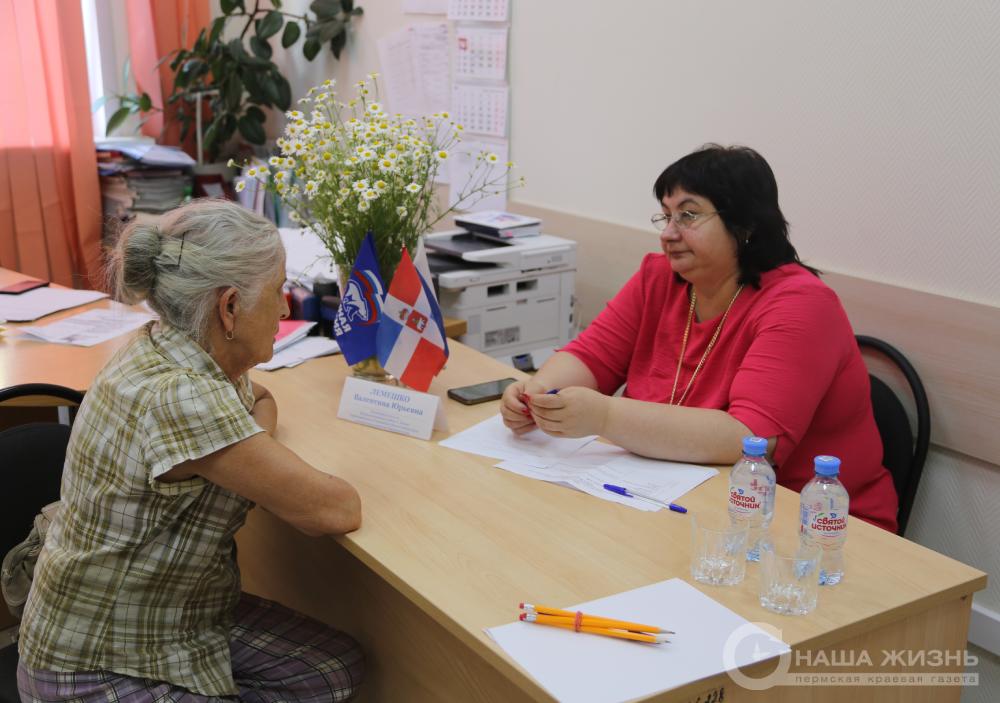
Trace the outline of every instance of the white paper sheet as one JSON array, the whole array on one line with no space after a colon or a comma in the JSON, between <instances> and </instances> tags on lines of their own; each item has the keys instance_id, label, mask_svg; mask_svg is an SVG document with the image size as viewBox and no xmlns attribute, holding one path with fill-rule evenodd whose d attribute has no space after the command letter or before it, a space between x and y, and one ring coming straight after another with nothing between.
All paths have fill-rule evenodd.
<instances>
[{"instance_id":1,"label":"white paper sheet","mask_svg":"<svg viewBox=\"0 0 1000 703\"><path fill-rule=\"evenodd\" d=\"M644 511L656 511L667 508L642 499L622 496L604 488L605 483L620 485L667 503L676 502L686 493L717 474L717 470L701 466L649 459L634 455L619 447L601 442L592 442L568 457L545 466L539 466L523 461L506 461L499 463L497 467L517 474L566 486L608 501L626 505Z\"/></svg>"},{"instance_id":2,"label":"white paper sheet","mask_svg":"<svg viewBox=\"0 0 1000 703\"><path fill-rule=\"evenodd\" d=\"M450 0L448 7L448 19L453 20L486 21L507 21L509 14L509 5L508 0Z\"/></svg>"},{"instance_id":3,"label":"white paper sheet","mask_svg":"<svg viewBox=\"0 0 1000 703\"><path fill-rule=\"evenodd\" d=\"M490 86L456 83L452 89L452 111L455 121L463 125L466 131L470 133L501 138L505 138L507 131L507 118L509 99L509 88L505 86Z\"/></svg>"},{"instance_id":4,"label":"white paper sheet","mask_svg":"<svg viewBox=\"0 0 1000 703\"><path fill-rule=\"evenodd\" d=\"M272 371L277 369L296 366L310 359L333 354L340 352L339 346L335 340L322 337L305 337L274 354L271 360L258 364L256 368L267 371Z\"/></svg>"},{"instance_id":5,"label":"white paper sheet","mask_svg":"<svg viewBox=\"0 0 1000 703\"><path fill-rule=\"evenodd\" d=\"M448 160L451 186L449 197L449 207L454 206L462 195L470 190L470 179L477 164L477 157L482 153L497 155L497 167L493 172L500 175L505 169L504 165L508 160L508 144L506 140L464 140L456 146ZM494 210L506 210L507 200L506 181L497 186L503 191L478 200L478 195L466 200L458 209L464 212L476 212Z\"/></svg>"},{"instance_id":6,"label":"white paper sheet","mask_svg":"<svg viewBox=\"0 0 1000 703\"><path fill-rule=\"evenodd\" d=\"M571 439L551 437L538 430L519 436L515 435L503 425L502 417L498 414L440 442L442 446L496 459L507 460L515 460L535 466L546 466L571 455L578 449L593 441L595 436Z\"/></svg>"},{"instance_id":7,"label":"white paper sheet","mask_svg":"<svg viewBox=\"0 0 1000 703\"><path fill-rule=\"evenodd\" d=\"M275 340L274 345L274 353L277 353L305 338L317 323L313 321L303 321L295 320L290 323L297 325L285 336Z\"/></svg>"},{"instance_id":8,"label":"white paper sheet","mask_svg":"<svg viewBox=\"0 0 1000 703\"><path fill-rule=\"evenodd\" d=\"M423 114L432 114L448 110L450 103L450 84L448 42L448 26L445 22L413 24L408 29L411 39L412 59L414 63L418 86L421 93Z\"/></svg>"},{"instance_id":9,"label":"white paper sheet","mask_svg":"<svg viewBox=\"0 0 1000 703\"><path fill-rule=\"evenodd\" d=\"M455 79L480 79L502 81L506 80L508 31L506 26L497 28L470 26L458 26L456 30L454 46Z\"/></svg>"},{"instance_id":10,"label":"white paper sheet","mask_svg":"<svg viewBox=\"0 0 1000 703\"><path fill-rule=\"evenodd\" d=\"M131 331L154 319L154 315L141 312L128 312L117 310L92 310L43 326L20 327L21 335L26 338L53 343L89 347L109 340Z\"/></svg>"},{"instance_id":11,"label":"white paper sheet","mask_svg":"<svg viewBox=\"0 0 1000 703\"><path fill-rule=\"evenodd\" d=\"M44 287L16 295L0 295L0 320L11 322L29 322L52 313L86 304L109 296L104 293L97 291L76 290L51 287Z\"/></svg>"},{"instance_id":12,"label":"white paper sheet","mask_svg":"<svg viewBox=\"0 0 1000 703\"><path fill-rule=\"evenodd\" d=\"M519 622L488 629L486 633L559 701L579 703L612 703L650 695L759 661L791 652L788 645L715 601L684 581L677 578L567 608L595 615L656 625L676 632L669 643L650 645ZM526 601L542 595L525 594ZM566 607L557 603L548 603L555 607Z\"/></svg>"}]
</instances>

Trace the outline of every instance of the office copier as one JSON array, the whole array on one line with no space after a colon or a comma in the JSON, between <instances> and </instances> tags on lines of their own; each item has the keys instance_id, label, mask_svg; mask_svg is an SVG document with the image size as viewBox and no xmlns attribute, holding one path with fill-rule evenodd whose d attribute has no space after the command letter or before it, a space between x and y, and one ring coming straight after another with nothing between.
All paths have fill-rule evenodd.
<instances>
[{"instance_id":1,"label":"office copier","mask_svg":"<svg viewBox=\"0 0 1000 703\"><path fill-rule=\"evenodd\" d=\"M507 239L456 230L426 235L425 242L430 266L443 315L467 320L468 330L460 341L491 356L502 359L557 348L569 342L575 329L575 304L576 242L545 234Z\"/></svg>"}]
</instances>

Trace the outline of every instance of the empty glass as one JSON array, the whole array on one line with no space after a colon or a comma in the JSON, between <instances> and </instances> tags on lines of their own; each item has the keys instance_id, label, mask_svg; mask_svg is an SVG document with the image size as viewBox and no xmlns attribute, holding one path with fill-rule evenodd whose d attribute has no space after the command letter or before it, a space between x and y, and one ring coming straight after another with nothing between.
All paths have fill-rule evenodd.
<instances>
[{"instance_id":1,"label":"empty glass","mask_svg":"<svg viewBox=\"0 0 1000 703\"><path fill-rule=\"evenodd\" d=\"M699 582L714 585L735 585L741 583L745 575L746 565L745 555L749 529L745 523L737 526L731 524L727 514L715 515L691 515L692 533L692 551L691 572L692 578Z\"/></svg>"},{"instance_id":2,"label":"empty glass","mask_svg":"<svg viewBox=\"0 0 1000 703\"><path fill-rule=\"evenodd\" d=\"M802 546L797 537L790 536L779 538L768 536L760 542L760 574L759 595L760 603L764 608L780 614L793 615L806 615L816 607L819 582L819 567L822 550L819 546Z\"/></svg>"}]
</instances>

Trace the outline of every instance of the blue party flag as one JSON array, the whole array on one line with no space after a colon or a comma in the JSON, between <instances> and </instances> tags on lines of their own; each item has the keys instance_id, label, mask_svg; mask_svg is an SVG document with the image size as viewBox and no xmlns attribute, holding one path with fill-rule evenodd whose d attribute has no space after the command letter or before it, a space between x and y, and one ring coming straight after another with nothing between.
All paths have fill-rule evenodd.
<instances>
[{"instance_id":1,"label":"blue party flag","mask_svg":"<svg viewBox=\"0 0 1000 703\"><path fill-rule=\"evenodd\" d=\"M370 231L363 240L349 278L341 292L341 303L334 321L335 337L348 364L354 364L377 355L376 336L382 316L382 303L384 295L384 286L380 276L373 236Z\"/></svg>"}]
</instances>

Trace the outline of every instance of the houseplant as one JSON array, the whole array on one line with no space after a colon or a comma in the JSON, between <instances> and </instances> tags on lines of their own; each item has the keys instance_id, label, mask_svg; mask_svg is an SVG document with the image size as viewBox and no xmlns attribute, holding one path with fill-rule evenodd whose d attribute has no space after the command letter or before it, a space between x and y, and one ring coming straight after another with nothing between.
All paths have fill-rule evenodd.
<instances>
[{"instance_id":1,"label":"houseplant","mask_svg":"<svg viewBox=\"0 0 1000 703\"><path fill-rule=\"evenodd\" d=\"M523 179L509 181L512 162L503 163L495 153L484 152L471 155L474 167L449 208L438 207L434 186L438 174L449 159L462 152L462 125L455 123L447 112L416 118L387 114L379 100L378 74L356 84L356 96L345 103L338 99L333 80L326 81L299 100L301 109L289 111L284 135L276 141L280 152L270 158L267 165L246 165L246 175L257 179L289 208L291 219L310 227L323 241L340 273L341 281L346 280L367 232L373 233L382 279L388 287L404 247L414 255L419 239L450 212L473 205L481 199L523 184ZM242 191L247 181L240 181L235 188Z\"/></svg>"},{"instance_id":2,"label":"houseplant","mask_svg":"<svg viewBox=\"0 0 1000 703\"><path fill-rule=\"evenodd\" d=\"M192 48L176 50L164 57L174 74L173 91L166 101L167 115L180 123L182 142L194 126L197 103L207 100L209 109L202 121L202 145L210 160L215 160L226 143L236 134L251 144L264 144L266 137L263 125L266 117L263 108L275 107L284 111L291 107L291 86L272 59L272 41L279 41L286 50L304 37L302 52L309 61L313 60L326 43L337 59L345 45L351 20L363 14L363 8L354 6L354 0L314 0L310 6L311 13L299 15L283 11L281 0L271 0L268 6L257 0L248 8L248 0L220 0L222 15L200 32ZM124 92L104 99L118 100L119 107L109 119L106 131L110 134L131 114L147 114L164 108L154 106L149 94ZM240 33L236 36L226 39L234 30ZM128 84L126 63L124 86Z\"/></svg>"}]
</instances>

